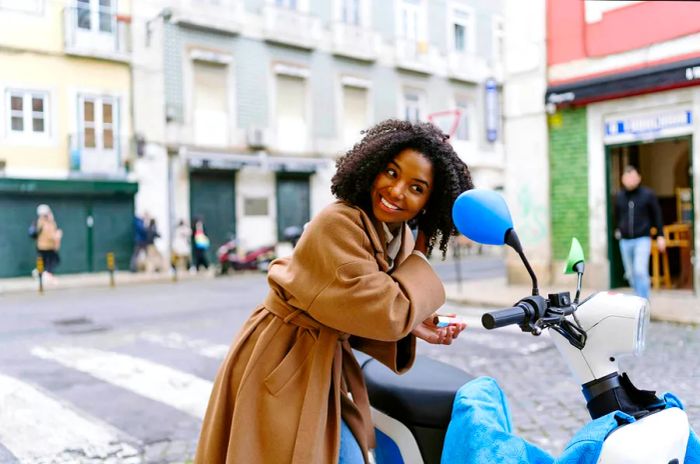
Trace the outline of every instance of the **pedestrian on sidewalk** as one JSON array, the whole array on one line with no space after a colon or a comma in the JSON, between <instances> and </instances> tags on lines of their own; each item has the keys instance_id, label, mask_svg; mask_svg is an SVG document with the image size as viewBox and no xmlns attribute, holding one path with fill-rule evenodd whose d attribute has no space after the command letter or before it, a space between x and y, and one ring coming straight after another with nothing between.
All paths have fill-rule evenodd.
<instances>
[{"instance_id":1,"label":"pedestrian on sidewalk","mask_svg":"<svg viewBox=\"0 0 700 464\"><path fill-rule=\"evenodd\" d=\"M144 263L146 259L147 237L147 230L145 221L150 219L146 212L142 217L138 215L134 217L133 225L134 231L134 247L130 261L130 271L133 273L138 272L141 266L141 263Z\"/></svg>"},{"instance_id":2,"label":"pedestrian on sidewalk","mask_svg":"<svg viewBox=\"0 0 700 464\"><path fill-rule=\"evenodd\" d=\"M55 269L60 262L59 251L63 233L58 227L51 209L47 204L40 204L37 208L37 217L34 223L30 227L29 235L36 239L36 246L38 255L42 258L44 269L44 276L48 283L55 283L54 275Z\"/></svg>"},{"instance_id":3,"label":"pedestrian on sidewalk","mask_svg":"<svg viewBox=\"0 0 700 464\"><path fill-rule=\"evenodd\" d=\"M654 192L649 188L641 185L642 178L635 166L628 165L624 169L621 179L623 187L617 194L615 198L616 229L615 236L618 240L624 268L625 276L637 295L648 299L650 290L649 263L651 247L651 230L652 226L656 227L656 235L655 239L660 253L665 251L666 245L664 237L662 216L658 200Z\"/></svg>"},{"instance_id":4,"label":"pedestrian on sidewalk","mask_svg":"<svg viewBox=\"0 0 700 464\"><path fill-rule=\"evenodd\" d=\"M191 249L192 231L189 225L184 220L180 220L173 233L172 252L174 257L173 268L177 268L179 266L183 266L185 270L189 269L191 260Z\"/></svg>"},{"instance_id":5,"label":"pedestrian on sidewalk","mask_svg":"<svg viewBox=\"0 0 700 464\"><path fill-rule=\"evenodd\" d=\"M146 227L146 272L150 273L154 272L161 272L163 269L163 257L155 244L156 239L161 236L158 230L155 218L150 218Z\"/></svg>"},{"instance_id":6,"label":"pedestrian on sidewalk","mask_svg":"<svg viewBox=\"0 0 700 464\"><path fill-rule=\"evenodd\" d=\"M338 200L324 209L307 225L291 256L274 260L268 270L269 294L244 325L218 373L204 421L195 459L196 464L251 463L367 463L367 449L373 447L374 435L364 378L351 348L366 352L396 372L406 372L414 362L416 337L433 344L449 344L466 327L461 323L439 329L433 322L433 314L444 302L444 287L426 257L436 247L445 255L449 239L456 231L450 214L457 195L472 187L469 171L448 142L448 137L432 124L387 120L366 131L363 139L338 161L330 190ZM407 223L416 218L419 230L415 243Z\"/></svg>"},{"instance_id":7,"label":"pedestrian on sidewalk","mask_svg":"<svg viewBox=\"0 0 700 464\"><path fill-rule=\"evenodd\" d=\"M197 273L201 267L208 271L209 263L207 255L210 244L210 241L206 233L204 222L202 217L196 217L193 224L194 257L194 266Z\"/></svg>"}]
</instances>

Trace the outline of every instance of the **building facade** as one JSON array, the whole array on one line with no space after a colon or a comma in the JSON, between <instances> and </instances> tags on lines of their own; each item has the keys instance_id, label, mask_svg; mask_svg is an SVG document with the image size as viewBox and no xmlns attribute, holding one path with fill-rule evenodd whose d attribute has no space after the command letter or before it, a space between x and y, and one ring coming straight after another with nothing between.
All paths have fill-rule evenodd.
<instances>
[{"instance_id":1,"label":"building facade","mask_svg":"<svg viewBox=\"0 0 700 464\"><path fill-rule=\"evenodd\" d=\"M700 25L696 20L700 15L700 5L690 2L588 2L549 0L547 4L548 67L546 96L551 196L551 234L553 258L556 263L564 259L571 236L578 236L589 258L587 274L600 286L625 286L617 241L614 237L615 219L611 200L619 189L622 169L629 164L636 166L642 176L642 183L652 188L659 198L669 245L666 258L660 260L658 273L652 267L652 275L659 277L659 287L697 291L700 284L700 264L695 257L699 236L696 228L698 192L694 187L694 179L700 165L700 145L693 141L700 132Z\"/></svg>"},{"instance_id":2,"label":"building facade","mask_svg":"<svg viewBox=\"0 0 700 464\"><path fill-rule=\"evenodd\" d=\"M455 129L454 146L471 168L477 186L502 188L503 140L500 116L503 28L500 2L404 0L373 2L369 0L222 0L183 0L171 2L134 2L134 65L135 125L137 137L143 141L143 152L133 167L140 184L136 208L151 211L171 228L180 221L202 216L215 247L233 233L245 248L285 241L285 228L301 225L332 200L329 187L336 159L361 138L361 130L387 118L434 121L446 129Z\"/></svg>"},{"instance_id":3,"label":"building facade","mask_svg":"<svg viewBox=\"0 0 700 464\"><path fill-rule=\"evenodd\" d=\"M0 4L0 180L0 277L29 275L35 265L35 243L28 237L27 229L36 216L36 206L44 202L51 207L63 234L59 272L84 272L106 269L106 252L114 252L119 268L127 268L132 248L133 199L138 186L129 180L129 167L132 155L130 32L130 0L78 0L74 1L34 0L3 0Z\"/></svg>"}]
</instances>

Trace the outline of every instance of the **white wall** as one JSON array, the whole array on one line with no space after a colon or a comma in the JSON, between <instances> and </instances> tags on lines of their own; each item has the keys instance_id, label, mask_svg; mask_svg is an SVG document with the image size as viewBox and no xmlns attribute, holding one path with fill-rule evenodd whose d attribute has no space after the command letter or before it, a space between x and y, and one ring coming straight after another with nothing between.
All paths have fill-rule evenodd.
<instances>
[{"instance_id":1,"label":"white wall","mask_svg":"<svg viewBox=\"0 0 700 464\"><path fill-rule=\"evenodd\" d=\"M551 242L550 221L531 217L534 210L546 218L550 217L549 192L549 161L547 128L544 102L547 80L545 30L545 0L507 0L505 6L505 32L504 137L506 158L505 169L505 180L506 198L517 230L528 257L542 284L550 280ZM507 263L509 280L529 283L529 278L516 253L508 253ZM527 227L530 221L545 222L545 229ZM527 232L535 229L539 230L537 234Z\"/></svg>"}]
</instances>

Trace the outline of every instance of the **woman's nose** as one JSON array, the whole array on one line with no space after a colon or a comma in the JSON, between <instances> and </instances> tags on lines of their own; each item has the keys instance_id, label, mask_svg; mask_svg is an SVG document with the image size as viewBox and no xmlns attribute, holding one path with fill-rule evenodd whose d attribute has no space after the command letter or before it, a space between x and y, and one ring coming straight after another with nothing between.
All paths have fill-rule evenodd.
<instances>
[{"instance_id":1,"label":"woman's nose","mask_svg":"<svg viewBox=\"0 0 700 464\"><path fill-rule=\"evenodd\" d=\"M389 192L392 197L393 198L402 199L404 195L403 188L400 184L398 184L389 188Z\"/></svg>"}]
</instances>

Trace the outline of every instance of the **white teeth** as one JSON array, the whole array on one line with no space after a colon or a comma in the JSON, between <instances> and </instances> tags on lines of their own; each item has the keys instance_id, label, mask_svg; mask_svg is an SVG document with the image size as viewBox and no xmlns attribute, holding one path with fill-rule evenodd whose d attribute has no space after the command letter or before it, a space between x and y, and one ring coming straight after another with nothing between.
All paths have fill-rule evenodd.
<instances>
[{"instance_id":1,"label":"white teeth","mask_svg":"<svg viewBox=\"0 0 700 464\"><path fill-rule=\"evenodd\" d=\"M380 197L380 200L384 206L385 205L388 208L394 210L398 210L399 208L393 205L387 201L382 197Z\"/></svg>"}]
</instances>

